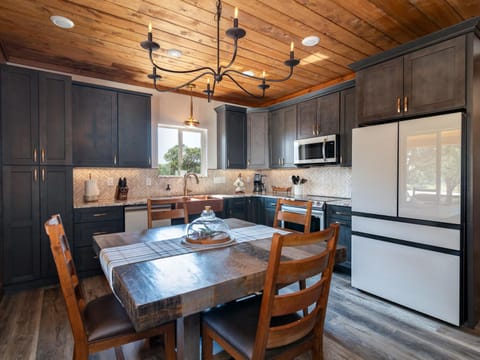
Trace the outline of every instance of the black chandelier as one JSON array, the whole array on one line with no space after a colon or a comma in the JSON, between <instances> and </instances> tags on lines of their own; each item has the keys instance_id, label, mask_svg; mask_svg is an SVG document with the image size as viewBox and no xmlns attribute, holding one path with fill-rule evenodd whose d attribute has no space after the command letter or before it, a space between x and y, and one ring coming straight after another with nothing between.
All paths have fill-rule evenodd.
<instances>
[{"instance_id":1,"label":"black chandelier","mask_svg":"<svg viewBox=\"0 0 480 360\"><path fill-rule=\"evenodd\" d=\"M217 37L216 69L208 66L201 67L189 70L178 70L168 69L157 65L153 59L153 52L159 49L160 45L153 40L151 22L149 25L147 40L140 43L141 46L149 52L149 57L150 61L153 66L153 72L147 76L153 80L153 85L156 90L160 92L174 91L190 85L202 77L212 75L214 85L210 86L210 78L208 78L207 87L203 92L207 95L209 103L214 94L217 83L220 83L224 77L228 78L247 94L256 98L263 98L265 95L265 90L270 87L269 83L282 82L290 79L293 74L293 69L300 61L294 58L293 42L291 43L289 59L283 63L290 68L289 74L283 78L267 78L264 70L262 77L259 77L238 71L231 68L236 59L238 47L237 43L239 39L246 35L246 31L238 26L238 8L235 8L235 12L233 22L233 27L226 30L226 35L234 40L234 48L230 62L225 66L220 66L220 22L222 10L222 4L221 0L217 0L216 5ZM169 88L157 88L157 80L161 79L161 75L157 74L157 70L167 72L180 74L201 73L181 85ZM257 95L248 90L235 79L232 75L238 75L246 78L261 81L258 86L261 90L261 95Z\"/></svg>"}]
</instances>

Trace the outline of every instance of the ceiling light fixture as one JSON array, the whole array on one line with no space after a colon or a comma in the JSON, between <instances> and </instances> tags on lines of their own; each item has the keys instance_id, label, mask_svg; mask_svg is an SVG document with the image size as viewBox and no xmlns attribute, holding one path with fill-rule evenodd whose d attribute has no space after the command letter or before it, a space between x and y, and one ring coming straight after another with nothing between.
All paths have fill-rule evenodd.
<instances>
[{"instance_id":1,"label":"ceiling light fixture","mask_svg":"<svg viewBox=\"0 0 480 360\"><path fill-rule=\"evenodd\" d=\"M220 24L222 9L222 4L221 0L217 0L216 5L216 13L215 17L217 24L217 30L216 39L217 43L216 52L216 68L205 66L189 70L175 70L162 67L156 64L153 58L153 51L157 50L161 47L158 43L153 41L152 28L151 22L149 25L147 40L140 42L141 46L149 52L149 57L150 61L153 66L153 72L147 76L153 80L153 86L158 92L174 91L188 86L204 76L208 77L207 88L203 91L207 96L209 101L214 95L216 85L221 82L224 78L228 78L239 87L242 91L251 96L257 98L261 98L265 96L265 90L270 87L269 83L273 83L286 81L292 77L293 73L293 68L301 62L294 57L294 44L291 42L289 58L284 63L290 70L288 75L283 78L267 78L264 70L262 77L246 74L231 68L236 59L238 47L237 44L238 40L246 35L246 31L238 26L238 8L235 8L233 23L233 27L226 31L226 35L234 40L234 47L231 60L226 66L220 65ZM172 73L183 74L199 73L190 80L180 85L169 88L157 88L157 80L161 79L161 75L157 74L157 69L161 71ZM261 95L257 95L248 90L235 79L234 74L248 79L261 81L258 86L261 90ZM213 81L213 86L210 88L210 77Z\"/></svg>"},{"instance_id":2,"label":"ceiling light fixture","mask_svg":"<svg viewBox=\"0 0 480 360\"><path fill-rule=\"evenodd\" d=\"M190 89L190 117L186 120L184 121L184 125L190 127L197 127L200 125L198 120L194 119L193 114L193 88L195 88L195 85L193 84L189 84L188 86Z\"/></svg>"},{"instance_id":3,"label":"ceiling light fixture","mask_svg":"<svg viewBox=\"0 0 480 360\"><path fill-rule=\"evenodd\" d=\"M61 16L51 16L50 19L53 24L61 28L65 29L69 29L74 27L74 22L71 20L65 17Z\"/></svg>"},{"instance_id":4,"label":"ceiling light fixture","mask_svg":"<svg viewBox=\"0 0 480 360\"><path fill-rule=\"evenodd\" d=\"M318 36L311 35L313 36L308 36L303 39L302 41L302 45L310 47L314 46L318 44L320 40Z\"/></svg>"}]
</instances>

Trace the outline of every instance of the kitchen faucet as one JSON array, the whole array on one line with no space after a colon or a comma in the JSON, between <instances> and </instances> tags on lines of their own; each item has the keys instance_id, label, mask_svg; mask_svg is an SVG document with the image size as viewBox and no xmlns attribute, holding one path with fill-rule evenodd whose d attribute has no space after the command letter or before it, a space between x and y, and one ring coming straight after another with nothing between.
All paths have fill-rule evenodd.
<instances>
[{"instance_id":1,"label":"kitchen faucet","mask_svg":"<svg viewBox=\"0 0 480 360\"><path fill-rule=\"evenodd\" d=\"M187 179L192 176L196 179L196 183L199 184L199 179L196 173L189 172L184 175L184 187L183 192L184 196L188 196L187 195L190 190L188 189L187 188Z\"/></svg>"}]
</instances>

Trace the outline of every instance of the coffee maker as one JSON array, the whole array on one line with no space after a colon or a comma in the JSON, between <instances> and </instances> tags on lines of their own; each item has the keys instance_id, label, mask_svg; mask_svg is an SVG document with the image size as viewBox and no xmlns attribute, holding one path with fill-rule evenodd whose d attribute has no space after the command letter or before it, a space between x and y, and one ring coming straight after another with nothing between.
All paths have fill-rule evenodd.
<instances>
[{"instance_id":1,"label":"coffee maker","mask_svg":"<svg viewBox=\"0 0 480 360\"><path fill-rule=\"evenodd\" d=\"M261 193L264 191L265 187L263 180L264 175L263 175L256 173L254 176L254 182L253 180L254 186L254 190L252 190L256 193Z\"/></svg>"}]
</instances>

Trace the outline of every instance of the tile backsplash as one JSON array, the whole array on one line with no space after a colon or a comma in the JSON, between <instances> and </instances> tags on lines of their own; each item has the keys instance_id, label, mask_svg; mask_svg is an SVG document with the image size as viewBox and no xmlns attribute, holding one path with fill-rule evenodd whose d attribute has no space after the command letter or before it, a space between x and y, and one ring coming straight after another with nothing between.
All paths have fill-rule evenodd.
<instances>
[{"instance_id":1,"label":"tile backsplash","mask_svg":"<svg viewBox=\"0 0 480 360\"><path fill-rule=\"evenodd\" d=\"M253 177L256 172L266 176L265 181L267 192L271 192L271 186L285 187L292 186L291 175L297 175L308 180L303 186L303 194L324 195L351 198L351 168L335 166L323 166L310 168L259 170L218 170L214 169L208 170L208 176L199 178L198 186L193 178L188 179L188 189L192 190L192 194L233 194L235 188L233 184L240 172L246 185L246 193L253 192ZM129 189L128 199L138 199L157 196L183 195L183 177L158 176L158 169L114 168L75 168L73 172L74 182L74 202L78 204L83 202L85 183L90 177L96 181L100 192L99 201L106 202L114 200L116 187L119 178L126 178ZM168 184L171 190L166 191Z\"/></svg>"}]
</instances>

